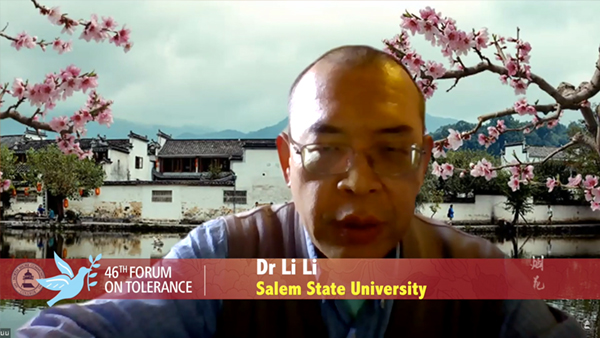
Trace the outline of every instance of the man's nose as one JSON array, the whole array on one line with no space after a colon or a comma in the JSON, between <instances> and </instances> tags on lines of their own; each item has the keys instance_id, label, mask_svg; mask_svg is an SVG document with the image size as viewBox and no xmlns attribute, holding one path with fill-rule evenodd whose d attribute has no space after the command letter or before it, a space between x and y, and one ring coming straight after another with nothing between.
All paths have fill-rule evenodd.
<instances>
[{"instance_id":1,"label":"man's nose","mask_svg":"<svg viewBox=\"0 0 600 338\"><path fill-rule=\"evenodd\" d=\"M350 168L345 177L338 182L338 189L343 191L357 195L364 195L374 193L382 188L380 177L373 171L372 160L365 156L363 156L356 154L353 158Z\"/></svg>"}]
</instances>

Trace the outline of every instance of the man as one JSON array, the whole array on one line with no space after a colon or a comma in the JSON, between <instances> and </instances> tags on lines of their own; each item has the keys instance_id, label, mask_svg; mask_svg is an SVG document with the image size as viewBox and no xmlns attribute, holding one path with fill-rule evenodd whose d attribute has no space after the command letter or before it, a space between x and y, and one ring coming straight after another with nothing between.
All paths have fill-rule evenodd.
<instances>
[{"instance_id":1,"label":"man","mask_svg":"<svg viewBox=\"0 0 600 338\"><path fill-rule=\"evenodd\" d=\"M447 216L449 220L449 224L453 224L452 223L454 216L454 212L453 205L450 205L449 209L448 210Z\"/></svg>"},{"instance_id":2,"label":"man","mask_svg":"<svg viewBox=\"0 0 600 338\"><path fill-rule=\"evenodd\" d=\"M413 214L415 199L425 176L433 144L431 136L424 136L424 99L409 75L401 65L385 53L364 46L346 46L328 52L300 74L289 95L289 130L277 138L278 152L285 179L292 192L293 203L276 206L265 206L248 212L211 221L194 230L168 253L168 258L307 258L316 257L341 258L500 258L505 256L491 243ZM67 305L47 309L19 331L23 337L321 337L341 338L350 337L583 337L580 325L563 313L550 308L542 301L374 301L316 300L220 301L123 300L119 301L95 301L85 306Z\"/></svg>"}]
</instances>

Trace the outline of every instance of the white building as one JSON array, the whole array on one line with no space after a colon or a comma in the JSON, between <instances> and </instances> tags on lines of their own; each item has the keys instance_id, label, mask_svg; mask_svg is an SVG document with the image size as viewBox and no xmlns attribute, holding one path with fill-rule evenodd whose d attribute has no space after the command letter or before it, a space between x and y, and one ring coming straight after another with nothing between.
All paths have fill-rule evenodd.
<instances>
[{"instance_id":1,"label":"white building","mask_svg":"<svg viewBox=\"0 0 600 338\"><path fill-rule=\"evenodd\" d=\"M509 164L517 158L521 163L536 162L541 161L557 149L556 147L538 146L534 146L528 145L524 142L506 143L501 154L503 165ZM552 157L553 160L561 160L565 159L565 153L559 153Z\"/></svg>"},{"instance_id":2,"label":"white building","mask_svg":"<svg viewBox=\"0 0 600 338\"><path fill-rule=\"evenodd\" d=\"M82 149L92 149L96 160L103 166L107 177L99 194L70 201L68 208L85 216L97 219L119 219L128 218L134 221L157 222L201 222L218 216L252 208L257 204L281 203L291 200L291 195L283 177L274 139L264 140L229 140L213 139L181 140L175 139L159 130L156 142L131 132L126 139L108 139L100 137L80 140ZM24 135L2 137L2 144L10 147L23 161L25 152L29 149L39 149L55 141L47 140L34 140ZM15 197L11 207L5 214L33 213L39 204L45 204L44 197L26 196L21 192Z\"/></svg>"}]
</instances>

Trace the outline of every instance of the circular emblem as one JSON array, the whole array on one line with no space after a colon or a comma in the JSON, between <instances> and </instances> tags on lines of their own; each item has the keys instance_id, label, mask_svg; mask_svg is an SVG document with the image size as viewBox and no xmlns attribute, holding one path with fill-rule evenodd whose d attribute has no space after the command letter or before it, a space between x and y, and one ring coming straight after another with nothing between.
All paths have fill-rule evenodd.
<instances>
[{"instance_id":1,"label":"circular emblem","mask_svg":"<svg viewBox=\"0 0 600 338\"><path fill-rule=\"evenodd\" d=\"M35 280L40 279L44 279L45 275L43 271L37 264L31 263L23 263L16 267L12 274L11 281L14 289L20 294L24 296L29 296L29 297L37 295L44 288Z\"/></svg>"}]
</instances>

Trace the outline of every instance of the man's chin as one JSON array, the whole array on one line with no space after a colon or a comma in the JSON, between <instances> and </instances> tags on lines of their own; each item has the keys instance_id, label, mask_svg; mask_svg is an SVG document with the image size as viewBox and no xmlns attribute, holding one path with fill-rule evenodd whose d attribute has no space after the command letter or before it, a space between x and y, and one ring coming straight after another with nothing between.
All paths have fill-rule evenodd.
<instances>
[{"instance_id":1,"label":"man's chin","mask_svg":"<svg viewBox=\"0 0 600 338\"><path fill-rule=\"evenodd\" d=\"M391 248L389 243L378 243L374 242L366 245L341 245L329 246L325 248L323 253L327 258L338 259L336 258L347 259L380 259L386 257L395 246L394 244Z\"/></svg>"}]
</instances>

